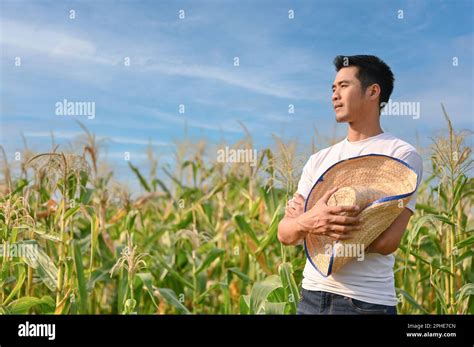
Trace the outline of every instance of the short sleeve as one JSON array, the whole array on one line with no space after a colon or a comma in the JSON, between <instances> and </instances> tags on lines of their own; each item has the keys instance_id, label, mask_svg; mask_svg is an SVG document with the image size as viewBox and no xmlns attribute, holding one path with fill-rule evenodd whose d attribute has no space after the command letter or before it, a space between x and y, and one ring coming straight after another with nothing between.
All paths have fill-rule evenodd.
<instances>
[{"instance_id":1,"label":"short sleeve","mask_svg":"<svg viewBox=\"0 0 474 347\"><path fill-rule=\"evenodd\" d=\"M412 167L417 174L418 178L417 179L417 188L411 199L406 207L414 213L416 208L416 202L418 193L418 189L420 184L422 180L423 170L423 161L420 155L415 151L409 151L404 155L399 158Z\"/></svg>"},{"instance_id":2,"label":"short sleeve","mask_svg":"<svg viewBox=\"0 0 474 347\"><path fill-rule=\"evenodd\" d=\"M309 158L309 159L303 168L301 176L298 184L297 193L303 196L305 200L306 200L312 188L313 184L312 173L314 172L314 168L313 164L314 160L314 155Z\"/></svg>"}]
</instances>

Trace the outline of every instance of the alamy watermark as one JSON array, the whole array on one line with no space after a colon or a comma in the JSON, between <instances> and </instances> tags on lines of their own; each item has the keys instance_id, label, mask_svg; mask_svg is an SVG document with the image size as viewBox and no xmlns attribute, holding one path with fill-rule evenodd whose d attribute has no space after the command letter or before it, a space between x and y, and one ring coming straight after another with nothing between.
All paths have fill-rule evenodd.
<instances>
[{"instance_id":1,"label":"alamy watermark","mask_svg":"<svg viewBox=\"0 0 474 347\"><path fill-rule=\"evenodd\" d=\"M5 244L0 244L0 257L11 258L17 258L38 259L39 253L39 249L37 244L16 243L10 244L8 240Z\"/></svg>"},{"instance_id":2,"label":"alamy watermark","mask_svg":"<svg viewBox=\"0 0 474 347\"><path fill-rule=\"evenodd\" d=\"M53 323L47 323L41 324L35 323L31 323L27 321L23 324L19 324L18 329L18 337L46 337L50 340L55 340L56 333L55 324Z\"/></svg>"},{"instance_id":3,"label":"alamy watermark","mask_svg":"<svg viewBox=\"0 0 474 347\"><path fill-rule=\"evenodd\" d=\"M55 107L55 114L61 116L87 116L88 119L94 119L96 114L95 111L95 102L87 101L77 101L79 102L68 101L67 99L63 99L63 101L56 102Z\"/></svg>"},{"instance_id":4,"label":"alamy watermark","mask_svg":"<svg viewBox=\"0 0 474 347\"><path fill-rule=\"evenodd\" d=\"M405 102L393 101L389 98L388 102L382 102L380 107L383 107L381 111L381 115L394 116L410 116L414 119L419 119L421 112L421 107L420 102Z\"/></svg>"},{"instance_id":5,"label":"alamy watermark","mask_svg":"<svg viewBox=\"0 0 474 347\"><path fill-rule=\"evenodd\" d=\"M357 258L357 261L363 261L365 258L365 247L363 244L345 243L339 243L333 242L333 244L327 244L324 246L326 255L331 256L333 253L335 257L346 257Z\"/></svg>"},{"instance_id":6,"label":"alamy watermark","mask_svg":"<svg viewBox=\"0 0 474 347\"><path fill-rule=\"evenodd\" d=\"M257 166L257 149L236 149L230 148L227 146L224 148L222 148L217 151L217 161L221 163L250 163L250 166Z\"/></svg>"}]
</instances>

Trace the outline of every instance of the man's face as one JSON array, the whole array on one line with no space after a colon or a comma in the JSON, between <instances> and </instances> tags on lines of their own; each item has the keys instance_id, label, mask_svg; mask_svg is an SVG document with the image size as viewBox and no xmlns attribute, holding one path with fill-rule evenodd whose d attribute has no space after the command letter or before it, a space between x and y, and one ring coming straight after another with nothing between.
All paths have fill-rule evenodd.
<instances>
[{"instance_id":1,"label":"man's face","mask_svg":"<svg viewBox=\"0 0 474 347\"><path fill-rule=\"evenodd\" d=\"M357 75L358 67L353 66L341 68L337 73L332 88L333 92L332 99L333 107L335 111L337 122L353 122L358 120L365 115L367 105L367 99L365 94L361 87L361 84L356 75Z\"/></svg>"}]
</instances>

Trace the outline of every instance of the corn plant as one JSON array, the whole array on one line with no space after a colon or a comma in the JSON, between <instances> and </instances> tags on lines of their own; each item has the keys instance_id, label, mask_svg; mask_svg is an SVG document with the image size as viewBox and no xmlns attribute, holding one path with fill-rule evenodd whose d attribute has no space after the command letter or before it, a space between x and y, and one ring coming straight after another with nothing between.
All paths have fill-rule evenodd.
<instances>
[{"instance_id":1,"label":"corn plant","mask_svg":"<svg viewBox=\"0 0 474 347\"><path fill-rule=\"evenodd\" d=\"M307 147L311 152L299 151L297 142L286 143L275 135L275 146L259 150L255 166L248 163L223 163L216 160L216 149L227 145L233 148L254 149L253 139L243 124L245 137L233 144L220 143L213 146L203 141L191 141L186 138L175 146L174 165L160 165L159 154L148 148L149 170L129 161L130 173L141 187L141 192L132 193L115 177L113 167L101 158L102 143L80 123L84 133L70 150L58 147L53 139L49 153L35 153L25 144L21 162L9 163L5 151L1 162L3 177L0 187L0 231L2 250L0 261L0 313L59 314L294 314L297 309L305 257L302 246L283 247L277 239L277 227L288 199L294 193L305 160L320 147L337 141L335 134L329 138L317 135ZM396 254L395 281L400 313L473 313L473 245L472 204L474 184L471 172L471 148L466 143L470 133L456 131L446 113L447 134L433 139L433 147L427 148L425 177L419 188L417 211L412 218ZM35 248L34 256L21 257L11 252L11 245L26 245Z\"/></svg>"}]
</instances>

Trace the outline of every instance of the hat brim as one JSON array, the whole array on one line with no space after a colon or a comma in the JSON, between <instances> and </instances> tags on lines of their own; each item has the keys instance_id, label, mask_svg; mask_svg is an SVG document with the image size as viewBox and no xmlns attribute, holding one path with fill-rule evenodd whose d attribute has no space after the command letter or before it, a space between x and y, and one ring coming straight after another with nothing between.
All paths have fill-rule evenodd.
<instances>
[{"instance_id":1,"label":"hat brim","mask_svg":"<svg viewBox=\"0 0 474 347\"><path fill-rule=\"evenodd\" d=\"M418 176L413 168L408 164L400 159L385 155L377 154L366 155L349 158L332 165L320 176L313 186L306 200L304 211L308 211L332 187L363 185L380 189L385 192L382 197L369 203L360 214L362 220L361 231L354 233L354 239L337 241L336 243L348 244L352 243L361 245L365 248L393 223L414 194L418 186ZM354 257L346 257L336 256L333 246L331 254L327 254L325 246L335 241L329 237L323 236L308 235L304 241L304 246L306 255L312 265L322 276L326 277L337 271Z\"/></svg>"}]
</instances>

